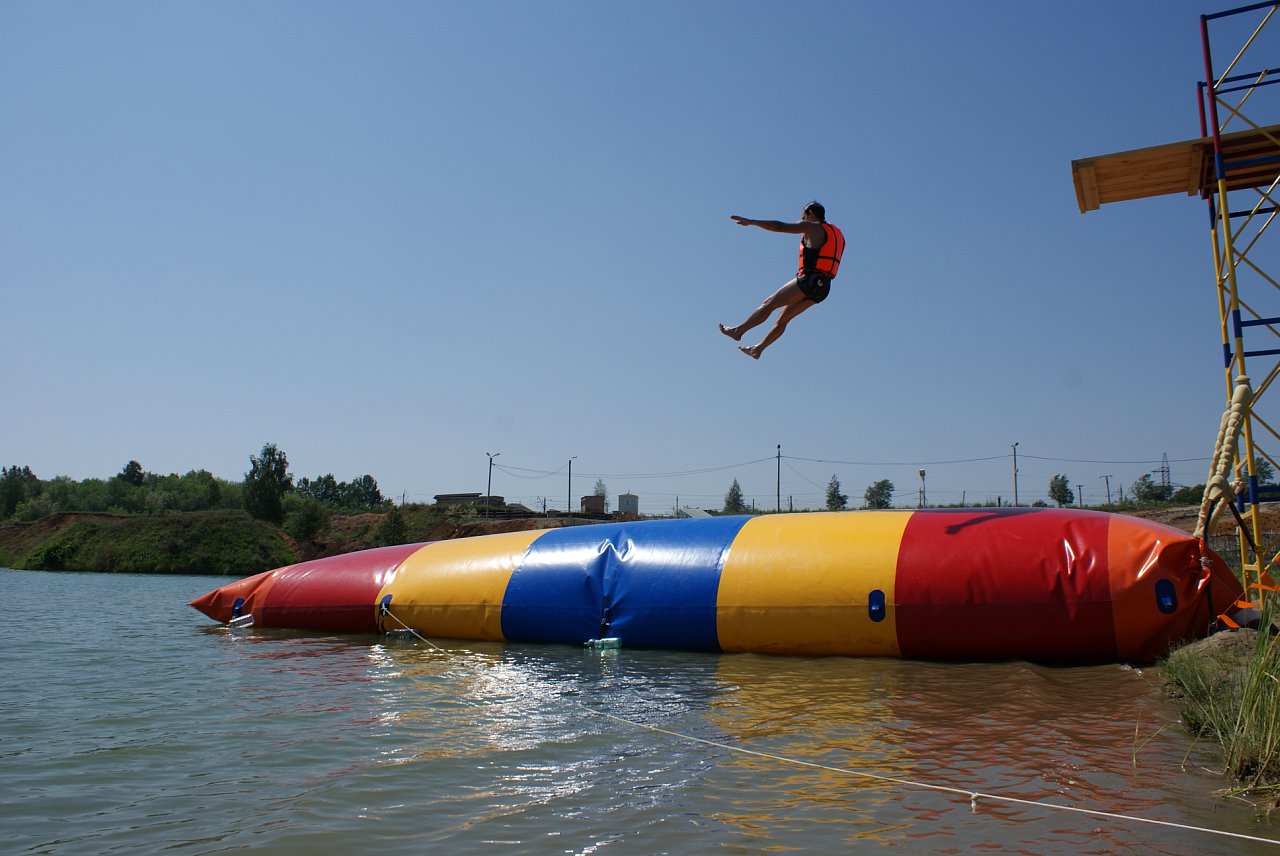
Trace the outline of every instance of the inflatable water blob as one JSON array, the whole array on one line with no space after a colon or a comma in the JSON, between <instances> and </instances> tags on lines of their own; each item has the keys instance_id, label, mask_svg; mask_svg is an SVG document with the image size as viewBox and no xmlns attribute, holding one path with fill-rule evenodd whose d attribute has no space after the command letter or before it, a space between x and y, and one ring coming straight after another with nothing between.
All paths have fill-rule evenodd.
<instances>
[{"instance_id":1,"label":"inflatable water blob","mask_svg":"<svg viewBox=\"0 0 1280 856\"><path fill-rule=\"evenodd\" d=\"M1179 529L1127 516L1079 510L1007 508L809 513L603 523L371 549L282 567L225 585L190 603L208 617L227 624L344 633L415 632L429 638L588 645L606 639L626 647L806 655L888 656L940 660L1020 660L1068 664L1154 661L1178 642L1202 637L1242 591L1226 564L1197 539Z\"/></svg>"}]
</instances>

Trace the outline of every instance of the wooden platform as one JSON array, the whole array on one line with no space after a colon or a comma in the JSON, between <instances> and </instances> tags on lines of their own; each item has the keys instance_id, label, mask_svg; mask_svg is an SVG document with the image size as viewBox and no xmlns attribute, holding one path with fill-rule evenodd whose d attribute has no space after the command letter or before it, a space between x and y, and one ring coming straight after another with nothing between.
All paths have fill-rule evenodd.
<instances>
[{"instance_id":1,"label":"wooden platform","mask_svg":"<svg viewBox=\"0 0 1280 856\"><path fill-rule=\"evenodd\" d=\"M1213 142L1210 137L1076 160L1072 162L1073 180L1080 212L1097 210L1102 204L1179 193L1207 198L1217 190L1213 158ZM1247 130L1226 135L1222 137L1224 155L1228 165L1228 191L1271 185L1280 174L1280 124L1256 130ZM1259 158L1277 158L1269 162L1231 168L1235 164Z\"/></svg>"}]
</instances>

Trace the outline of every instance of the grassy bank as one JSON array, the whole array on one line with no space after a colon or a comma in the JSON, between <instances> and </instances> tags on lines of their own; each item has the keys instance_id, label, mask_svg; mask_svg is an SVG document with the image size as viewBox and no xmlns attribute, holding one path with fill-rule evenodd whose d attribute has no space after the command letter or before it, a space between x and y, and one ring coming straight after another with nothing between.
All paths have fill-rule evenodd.
<instances>
[{"instance_id":1,"label":"grassy bank","mask_svg":"<svg viewBox=\"0 0 1280 856\"><path fill-rule=\"evenodd\" d=\"M1244 629L1222 633L1172 652L1164 666L1164 676L1180 705L1184 724L1193 734L1214 740L1223 747L1226 772L1239 783L1223 791L1224 795L1261 797L1274 808L1280 805L1280 636L1274 634ZM1261 626L1269 628L1272 615L1269 607Z\"/></svg>"},{"instance_id":2,"label":"grassy bank","mask_svg":"<svg viewBox=\"0 0 1280 856\"><path fill-rule=\"evenodd\" d=\"M164 513L155 516L105 513L54 513L33 521L0 523L0 566L32 570L222 574L245 576L288 564L390 544L431 541L521 529L543 528L588 522L572 518L483 519L472 508L413 505L383 510L353 513L327 512L303 533L287 519L282 528L254 519L242 511L226 510Z\"/></svg>"},{"instance_id":3,"label":"grassy bank","mask_svg":"<svg viewBox=\"0 0 1280 856\"><path fill-rule=\"evenodd\" d=\"M32 523L7 523L0 527L0 565L18 568L52 570L149 573L247 574L298 561L297 549L280 530L237 511L213 511L155 516L98 514L88 515L54 515Z\"/></svg>"}]
</instances>

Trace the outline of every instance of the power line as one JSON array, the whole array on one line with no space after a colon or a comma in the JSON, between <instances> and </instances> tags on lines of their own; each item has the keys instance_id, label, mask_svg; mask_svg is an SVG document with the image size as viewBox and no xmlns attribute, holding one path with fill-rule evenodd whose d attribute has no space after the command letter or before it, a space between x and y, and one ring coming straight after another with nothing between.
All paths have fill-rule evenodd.
<instances>
[{"instance_id":1,"label":"power line","mask_svg":"<svg viewBox=\"0 0 1280 856\"><path fill-rule=\"evenodd\" d=\"M832 464L852 466L933 466L964 463L984 462L1008 458L1010 455L997 455L994 456L943 461L922 461L900 462L874 461L851 461L831 459L784 456L784 459L817 463Z\"/></svg>"},{"instance_id":2,"label":"power line","mask_svg":"<svg viewBox=\"0 0 1280 856\"><path fill-rule=\"evenodd\" d=\"M587 472L581 473L585 477L623 479L666 478L693 475L699 475L750 466L768 461L775 461L774 455L769 457L745 462L681 471L650 473L605 473ZM505 472L512 470L519 470L523 472L538 474L531 476L521 476L514 472L508 473L516 477L531 478L548 477L557 474L561 471L547 471L494 464L495 469Z\"/></svg>"},{"instance_id":3,"label":"power line","mask_svg":"<svg viewBox=\"0 0 1280 856\"><path fill-rule=\"evenodd\" d=\"M990 456L948 460L902 461L862 461L782 455L781 460L788 461L853 466L898 467L936 466L996 461L1011 458L1010 453ZM685 470L647 473L627 472L583 472L582 476L591 478L632 479L667 478L705 474L746 467L777 460L777 455L743 462ZM1059 463L1122 465L1167 465L1171 463L1203 463L1209 461L1208 457L1172 459L1167 458L1144 460L1080 459L1037 455L1022 453L1022 457L1035 460ZM566 471L564 465L554 471L494 463L494 468L517 478L535 479L556 476ZM791 467L792 471L802 478L809 479Z\"/></svg>"},{"instance_id":4,"label":"power line","mask_svg":"<svg viewBox=\"0 0 1280 856\"><path fill-rule=\"evenodd\" d=\"M1208 462L1211 458L1203 457L1176 459L1170 459L1166 456L1161 459L1131 461L1113 460L1074 459L1038 456L1024 453L1023 457L1046 461L1073 463L1100 464L1141 465L1155 464Z\"/></svg>"},{"instance_id":5,"label":"power line","mask_svg":"<svg viewBox=\"0 0 1280 856\"><path fill-rule=\"evenodd\" d=\"M802 504L825 502L826 487L804 473L798 465L810 464L846 467L919 468L994 462L1010 459L1011 453L957 459L916 461L860 461L822 457L783 455L779 454L746 461L673 471L651 472L584 472L582 478L633 481L675 479L746 469L760 464L785 462L791 475L813 488L815 492L789 490L788 495ZM1155 467L1167 468L1172 463L1204 463L1208 458L1169 459L1166 454L1160 459L1126 461L1106 459L1082 459L1022 453L1025 459L1056 464ZM510 478L532 481L563 477L568 464L552 468L536 468L501 463L495 459L492 467ZM687 497L691 500L716 503L720 494L703 493L693 485L693 490L661 490L649 496L650 501L669 496ZM970 484L963 490L940 487L933 492L946 496L985 495L998 496L1004 487L980 487ZM746 494L754 505L764 501L765 491L752 491ZM910 496L912 491L895 491L894 499ZM406 491L415 496L427 496L424 492Z\"/></svg>"}]
</instances>

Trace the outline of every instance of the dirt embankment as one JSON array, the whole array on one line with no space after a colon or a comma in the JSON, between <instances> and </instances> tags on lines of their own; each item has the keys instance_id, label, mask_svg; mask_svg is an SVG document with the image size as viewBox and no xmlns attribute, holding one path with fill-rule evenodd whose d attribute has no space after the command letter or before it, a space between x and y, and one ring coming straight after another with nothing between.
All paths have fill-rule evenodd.
<instances>
[{"instance_id":1,"label":"dirt embankment","mask_svg":"<svg viewBox=\"0 0 1280 856\"><path fill-rule=\"evenodd\" d=\"M1200 509L1198 505L1133 510L1124 512L1129 515L1151 520L1190 532L1195 530ZM1258 505L1257 510L1261 519L1263 531L1280 531L1280 508L1272 505ZM1219 516L1210 535L1225 535L1234 534L1238 527L1236 519L1229 510L1224 510Z\"/></svg>"},{"instance_id":2,"label":"dirt embankment","mask_svg":"<svg viewBox=\"0 0 1280 856\"><path fill-rule=\"evenodd\" d=\"M330 527L316 540L293 540L278 529L250 519L242 512L176 514L151 517L87 513L55 514L33 522L0 524L0 566L77 570L114 570L234 573L247 574L298 561L305 561L365 549L386 542L386 533L380 531L388 512L333 514ZM396 536L401 543L447 540L489 534L551 529L600 521L590 519L551 517L500 519L466 518L448 521L421 509L407 509L403 514L404 529ZM1190 532L1195 530L1199 506L1179 506L1124 512ZM1212 532L1214 549L1223 549L1222 536L1233 536L1237 530L1236 518L1229 511L1221 514ZM1280 532L1280 507L1265 505L1258 507L1264 532Z\"/></svg>"},{"instance_id":3,"label":"dirt embankment","mask_svg":"<svg viewBox=\"0 0 1280 856\"><path fill-rule=\"evenodd\" d=\"M405 529L399 540L403 543L413 543L446 540L490 534L559 528L597 521L574 518L535 518L442 520L412 510L404 514ZM381 543L379 529L386 516L386 512L332 514L329 530L317 541L290 540L301 562L375 547Z\"/></svg>"},{"instance_id":4,"label":"dirt embankment","mask_svg":"<svg viewBox=\"0 0 1280 856\"><path fill-rule=\"evenodd\" d=\"M442 522L433 527L429 533L427 540L444 540L490 534L512 532L531 531L564 527L586 522L562 518L522 518L518 519L487 521Z\"/></svg>"}]
</instances>

